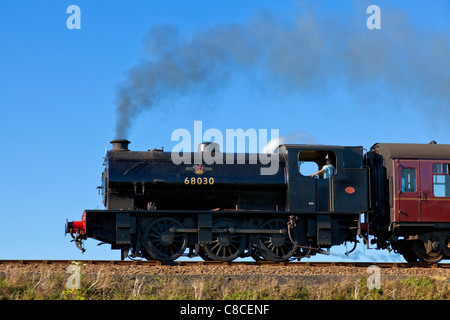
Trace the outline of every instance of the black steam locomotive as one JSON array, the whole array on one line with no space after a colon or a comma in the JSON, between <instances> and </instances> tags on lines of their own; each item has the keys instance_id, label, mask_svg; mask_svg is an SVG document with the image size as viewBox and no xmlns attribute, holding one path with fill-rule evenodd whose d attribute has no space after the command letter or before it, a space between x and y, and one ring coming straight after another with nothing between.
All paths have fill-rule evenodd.
<instances>
[{"instance_id":1,"label":"black steam locomotive","mask_svg":"<svg viewBox=\"0 0 450 320\"><path fill-rule=\"evenodd\" d=\"M369 247L369 241L379 249L391 248L403 255L407 261L437 262L450 256L450 145L428 144L375 144L365 155L361 146L280 145L272 156L277 157L277 170L275 174L262 175L260 170L269 165L251 161L251 154L228 154L220 152L218 144L201 144L198 151L187 155L188 162L176 165L172 160L171 153L157 149L137 152L128 150L129 140L118 139L111 142L114 147L106 154L100 189L106 210L85 210L81 221L66 222L65 231L71 234L78 247L83 250L83 239L92 238L110 244L112 249L121 249L121 259L142 257L150 260L171 261L186 253L190 257L199 256L205 260L231 261L239 257L252 257L256 260L285 261L328 252L329 248L349 242L356 246L359 237ZM335 168L332 176L318 179L302 172L303 165L314 164L320 169L327 158ZM217 161L211 164L196 161L204 150L213 153Z\"/></svg>"}]
</instances>

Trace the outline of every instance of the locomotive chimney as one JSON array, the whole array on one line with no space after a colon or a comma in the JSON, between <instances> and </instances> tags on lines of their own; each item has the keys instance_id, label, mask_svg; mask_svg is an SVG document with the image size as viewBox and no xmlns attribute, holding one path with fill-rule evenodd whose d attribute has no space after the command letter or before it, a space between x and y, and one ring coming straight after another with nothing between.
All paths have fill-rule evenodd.
<instances>
[{"instance_id":1,"label":"locomotive chimney","mask_svg":"<svg viewBox=\"0 0 450 320\"><path fill-rule=\"evenodd\" d=\"M131 142L125 139L116 139L110 142L113 146L112 150L110 151L129 151L128 146Z\"/></svg>"}]
</instances>

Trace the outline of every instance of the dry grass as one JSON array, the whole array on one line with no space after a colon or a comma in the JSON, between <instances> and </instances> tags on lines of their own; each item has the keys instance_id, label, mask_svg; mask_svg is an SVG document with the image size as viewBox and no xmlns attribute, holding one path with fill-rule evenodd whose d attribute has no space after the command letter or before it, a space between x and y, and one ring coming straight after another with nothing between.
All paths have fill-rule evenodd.
<instances>
[{"instance_id":1,"label":"dry grass","mask_svg":"<svg viewBox=\"0 0 450 320\"><path fill-rule=\"evenodd\" d=\"M367 277L357 276L353 277L347 276L328 277L320 276L307 277L289 276L282 277L273 275L249 276L174 275L168 276L146 275L118 275L103 271L88 274L81 272L81 289L68 289L66 284L69 274L53 272L43 267L33 272L26 272L12 269L0 274L0 299L8 300L191 300L315 300L450 300L450 283L446 277L383 277L380 289L369 290L367 286Z\"/></svg>"}]
</instances>

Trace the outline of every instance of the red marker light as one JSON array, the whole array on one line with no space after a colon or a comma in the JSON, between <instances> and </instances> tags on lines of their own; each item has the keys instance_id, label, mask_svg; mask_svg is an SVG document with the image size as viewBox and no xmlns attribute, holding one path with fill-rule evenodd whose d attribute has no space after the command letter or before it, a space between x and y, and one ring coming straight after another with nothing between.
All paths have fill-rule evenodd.
<instances>
[{"instance_id":1,"label":"red marker light","mask_svg":"<svg viewBox=\"0 0 450 320\"><path fill-rule=\"evenodd\" d=\"M346 189L345 187L345 192L349 194L353 194L355 192L355 188L351 187L347 187Z\"/></svg>"}]
</instances>

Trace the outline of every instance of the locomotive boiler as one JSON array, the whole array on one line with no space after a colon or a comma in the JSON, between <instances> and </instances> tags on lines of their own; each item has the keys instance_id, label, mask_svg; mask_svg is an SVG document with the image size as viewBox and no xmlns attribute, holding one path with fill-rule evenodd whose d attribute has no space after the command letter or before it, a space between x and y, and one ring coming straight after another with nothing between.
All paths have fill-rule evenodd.
<instances>
[{"instance_id":1,"label":"locomotive boiler","mask_svg":"<svg viewBox=\"0 0 450 320\"><path fill-rule=\"evenodd\" d=\"M414 189L401 189L403 185L412 185L413 178L404 172L397 172L394 166L411 164L396 144L377 144L364 155L362 146L280 145L271 156L276 157L277 169L273 174L260 174L268 166L249 153L233 154L222 153L215 143L202 143L196 152L184 154L185 163L174 163L171 153L158 149L143 151L129 151L129 140L118 139L111 141L113 148L106 153L100 189L106 210L85 210L80 221L66 222L65 231L72 235L77 246L83 250L83 241L92 238L111 245L111 249L120 249L122 260L127 257L166 261L172 261L184 254L190 257L199 256L205 260L231 261L239 257L252 257L256 260L285 261L327 252L332 247L348 242L356 244L360 237L367 245L371 235L378 249L392 248L409 260L436 261L449 256L448 245L449 214L441 213L425 224L421 215L409 216L412 205L406 196L394 196L395 188L406 192ZM335 168L332 177L316 179L302 169L310 165L320 169L327 158ZM450 188L446 189L448 169L450 160L439 160L439 169L430 163L432 170L441 170L437 175L446 177L431 178L442 181L439 188L443 189L443 198L450 197ZM450 159L450 147L446 145L425 145L424 150L417 155L421 157L440 149L440 158ZM414 194L423 201L425 192L417 185ZM213 155L214 162L204 161L203 152ZM444 211L448 212L448 200ZM415 146L407 146L408 151Z\"/></svg>"}]
</instances>

